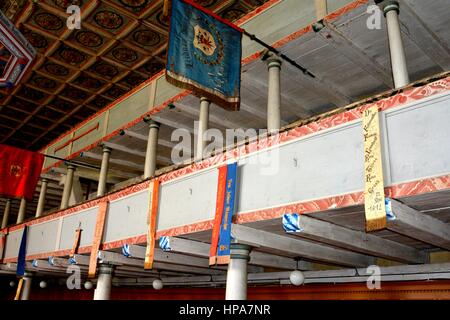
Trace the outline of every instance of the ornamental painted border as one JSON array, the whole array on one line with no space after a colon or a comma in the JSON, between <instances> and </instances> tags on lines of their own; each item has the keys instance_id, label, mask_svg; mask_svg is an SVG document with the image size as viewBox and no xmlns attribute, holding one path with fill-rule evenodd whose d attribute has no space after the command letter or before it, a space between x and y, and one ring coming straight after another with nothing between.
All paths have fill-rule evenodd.
<instances>
[{"instance_id":1,"label":"ornamental painted border","mask_svg":"<svg viewBox=\"0 0 450 320\"><path fill-rule=\"evenodd\" d=\"M19 83L30 67L36 55L36 51L20 32L4 14L0 10L0 42L11 54L11 56L6 64L6 67L3 73L0 77L0 87L12 87Z\"/></svg>"}]
</instances>

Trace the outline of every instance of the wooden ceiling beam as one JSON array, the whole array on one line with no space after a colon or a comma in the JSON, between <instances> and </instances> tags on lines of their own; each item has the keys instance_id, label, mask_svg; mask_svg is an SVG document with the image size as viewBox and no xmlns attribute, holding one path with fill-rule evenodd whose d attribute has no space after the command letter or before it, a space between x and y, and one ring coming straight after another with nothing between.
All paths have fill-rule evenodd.
<instances>
[{"instance_id":1,"label":"wooden ceiling beam","mask_svg":"<svg viewBox=\"0 0 450 320\"><path fill-rule=\"evenodd\" d=\"M445 249L450 250L450 225L443 222L437 219L422 213L396 200L392 199L391 200L392 211L396 219L387 221L387 229L421 241Z\"/></svg>"},{"instance_id":2,"label":"wooden ceiling beam","mask_svg":"<svg viewBox=\"0 0 450 320\"><path fill-rule=\"evenodd\" d=\"M232 224L232 234L236 241L243 244L278 252L286 254L286 253L307 259L323 262L336 265L359 267L366 267L373 264L375 260L373 257L345 250L335 248L316 243L279 235L241 225Z\"/></svg>"},{"instance_id":3,"label":"wooden ceiling beam","mask_svg":"<svg viewBox=\"0 0 450 320\"><path fill-rule=\"evenodd\" d=\"M428 263L428 255L414 248L389 240L381 238L375 235L347 228L324 221L319 220L303 215L299 215L299 232L292 233L293 235L346 249L374 256L381 257L392 260L409 263Z\"/></svg>"}]
</instances>

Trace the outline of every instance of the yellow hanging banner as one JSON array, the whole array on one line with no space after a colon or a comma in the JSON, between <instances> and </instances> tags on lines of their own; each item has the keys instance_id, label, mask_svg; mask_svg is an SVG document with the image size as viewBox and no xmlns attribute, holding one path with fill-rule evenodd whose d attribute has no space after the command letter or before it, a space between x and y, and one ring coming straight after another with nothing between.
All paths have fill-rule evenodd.
<instances>
[{"instance_id":1,"label":"yellow hanging banner","mask_svg":"<svg viewBox=\"0 0 450 320\"><path fill-rule=\"evenodd\" d=\"M386 227L386 218L385 199L382 161L381 140L378 109L376 105L364 110L362 119L364 138L364 168L365 190L364 196L365 200L366 231L373 231L382 229Z\"/></svg>"}]
</instances>

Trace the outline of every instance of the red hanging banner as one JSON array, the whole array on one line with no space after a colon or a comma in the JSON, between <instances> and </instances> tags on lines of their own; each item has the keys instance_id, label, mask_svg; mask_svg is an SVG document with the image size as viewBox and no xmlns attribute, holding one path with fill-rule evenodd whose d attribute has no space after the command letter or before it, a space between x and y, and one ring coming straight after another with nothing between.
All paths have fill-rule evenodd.
<instances>
[{"instance_id":1,"label":"red hanging banner","mask_svg":"<svg viewBox=\"0 0 450 320\"><path fill-rule=\"evenodd\" d=\"M0 145L0 196L8 198L24 198L28 201L32 200L41 172L44 159L44 155L36 152L33 152L16 148L6 145Z\"/></svg>"}]
</instances>

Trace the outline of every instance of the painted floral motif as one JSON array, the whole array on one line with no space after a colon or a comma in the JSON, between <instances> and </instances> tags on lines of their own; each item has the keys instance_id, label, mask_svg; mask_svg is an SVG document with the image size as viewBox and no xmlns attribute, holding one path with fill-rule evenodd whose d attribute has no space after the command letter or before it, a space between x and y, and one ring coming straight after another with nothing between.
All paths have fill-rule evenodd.
<instances>
[{"instance_id":1,"label":"painted floral motif","mask_svg":"<svg viewBox=\"0 0 450 320\"><path fill-rule=\"evenodd\" d=\"M92 77L84 75L81 75L74 81L74 85L75 84L88 89L96 89L100 88L103 84L101 81Z\"/></svg>"},{"instance_id":2,"label":"painted floral motif","mask_svg":"<svg viewBox=\"0 0 450 320\"><path fill-rule=\"evenodd\" d=\"M87 47L98 47L102 45L103 41L102 37L95 33L91 31L81 31L77 33L75 37L77 41L78 42L83 45Z\"/></svg>"},{"instance_id":3,"label":"painted floral motif","mask_svg":"<svg viewBox=\"0 0 450 320\"><path fill-rule=\"evenodd\" d=\"M73 100L83 100L87 98L87 93L79 89L69 86L67 86L61 93L61 95Z\"/></svg>"},{"instance_id":4,"label":"painted floral motif","mask_svg":"<svg viewBox=\"0 0 450 320\"><path fill-rule=\"evenodd\" d=\"M53 80L45 77L39 76L35 76L32 81L37 86L44 89L54 89L57 85L56 81Z\"/></svg>"},{"instance_id":5,"label":"painted floral motif","mask_svg":"<svg viewBox=\"0 0 450 320\"><path fill-rule=\"evenodd\" d=\"M34 48L38 49L47 48L48 44L48 43L47 39L43 36L39 34L29 30L23 30L22 32L27 39Z\"/></svg>"},{"instance_id":6,"label":"painted floral motif","mask_svg":"<svg viewBox=\"0 0 450 320\"><path fill-rule=\"evenodd\" d=\"M114 49L112 52L113 57L117 60L123 62L132 62L136 60L137 60L138 56L136 52L133 50L127 48L121 47Z\"/></svg>"},{"instance_id":7,"label":"painted floral motif","mask_svg":"<svg viewBox=\"0 0 450 320\"><path fill-rule=\"evenodd\" d=\"M101 27L112 30L112 29L116 29L120 28L123 24L123 18L119 15L117 13L110 11L104 10L96 13L94 17L95 22Z\"/></svg>"},{"instance_id":8,"label":"painted floral motif","mask_svg":"<svg viewBox=\"0 0 450 320\"><path fill-rule=\"evenodd\" d=\"M145 47L148 46L155 46L160 43L161 39L159 34L157 32L147 29L149 30L139 30L133 33L133 40L140 45Z\"/></svg>"},{"instance_id":9,"label":"painted floral motif","mask_svg":"<svg viewBox=\"0 0 450 320\"><path fill-rule=\"evenodd\" d=\"M71 5L75 5L80 6L83 4L83 1L79 0L55 0L53 1L55 5L61 8L66 9Z\"/></svg>"},{"instance_id":10,"label":"painted floral motif","mask_svg":"<svg viewBox=\"0 0 450 320\"><path fill-rule=\"evenodd\" d=\"M53 14L45 12L40 12L42 13L39 13L34 16L34 20L37 25L46 30L57 31L55 30L59 30L64 27L63 26L63 22L60 18Z\"/></svg>"},{"instance_id":11,"label":"painted floral motif","mask_svg":"<svg viewBox=\"0 0 450 320\"><path fill-rule=\"evenodd\" d=\"M156 61L152 61L154 62L150 62L144 65L144 69L152 75L162 70L165 66L163 63Z\"/></svg>"},{"instance_id":12,"label":"painted floral motif","mask_svg":"<svg viewBox=\"0 0 450 320\"><path fill-rule=\"evenodd\" d=\"M53 75L59 76L62 77L66 76L69 74L69 70L65 67L58 64L52 63L48 63L44 65L44 70Z\"/></svg>"},{"instance_id":13,"label":"painted floral motif","mask_svg":"<svg viewBox=\"0 0 450 320\"><path fill-rule=\"evenodd\" d=\"M66 46L64 46L59 49L58 54L61 59L66 62L70 64L79 64L85 60L86 58L85 54L84 54L77 50Z\"/></svg>"},{"instance_id":14,"label":"painted floral motif","mask_svg":"<svg viewBox=\"0 0 450 320\"><path fill-rule=\"evenodd\" d=\"M119 72L117 68L112 65L108 64L109 63L99 62L101 63L97 63L90 69L92 70L96 73L107 78L111 79L115 77Z\"/></svg>"},{"instance_id":15,"label":"painted floral motif","mask_svg":"<svg viewBox=\"0 0 450 320\"><path fill-rule=\"evenodd\" d=\"M134 8L140 8L146 6L149 1L150 0L120 0L120 4L121 2L124 6Z\"/></svg>"}]
</instances>

